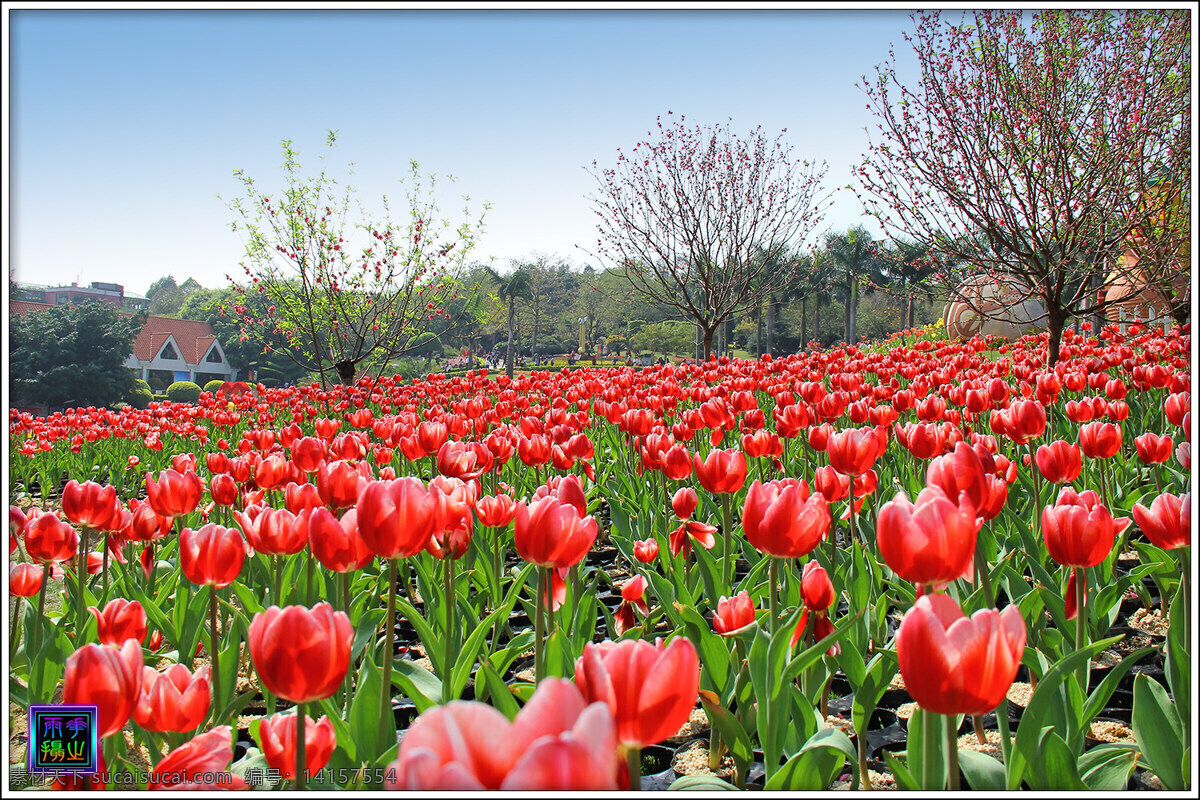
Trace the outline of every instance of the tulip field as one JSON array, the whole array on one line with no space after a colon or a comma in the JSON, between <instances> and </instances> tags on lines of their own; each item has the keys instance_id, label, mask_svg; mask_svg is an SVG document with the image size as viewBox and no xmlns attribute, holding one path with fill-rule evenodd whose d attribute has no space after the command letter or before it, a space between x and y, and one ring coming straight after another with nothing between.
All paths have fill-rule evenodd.
<instances>
[{"instance_id":1,"label":"tulip field","mask_svg":"<svg viewBox=\"0 0 1200 800\"><path fill-rule=\"evenodd\" d=\"M10 415L9 725L22 726L30 704L96 705L100 772L52 777L55 788L587 790L712 788L765 789L1184 790L1192 787L1190 331L1136 326L1065 337L1058 364L1046 368L1046 337L958 342L907 338L756 360L536 371L510 378L484 372L281 388L229 383L193 404ZM29 734L10 736L9 770L25 763Z\"/></svg>"}]
</instances>

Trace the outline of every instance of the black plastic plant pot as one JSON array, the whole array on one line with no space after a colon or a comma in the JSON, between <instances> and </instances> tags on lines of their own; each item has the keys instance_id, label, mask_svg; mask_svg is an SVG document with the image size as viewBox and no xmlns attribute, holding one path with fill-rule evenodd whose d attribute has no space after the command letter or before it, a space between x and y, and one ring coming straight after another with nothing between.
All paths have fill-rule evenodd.
<instances>
[{"instance_id":1,"label":"black plastic plant pot","mask_svg":"<svg viewBox=\"0 0 1200 800\"><path fill-rule=\"evenodd\" d=\"M401 702L394 698L391 704L396 726L398 730L404 730L415 720L419 713L415 705L410 702Z\"/></svg>"},{"instance_id":2,"label":"black plastic plant pot","mask_svg":"<svg viewBox=\"0 0 1200 800\"><path fill-rule=\"evenodd\" d=\"M677 776L672 766L675 749L661 745L652 745L641 749L641 788L645 791L666 791Z\"/></svg>"}]
</instances>

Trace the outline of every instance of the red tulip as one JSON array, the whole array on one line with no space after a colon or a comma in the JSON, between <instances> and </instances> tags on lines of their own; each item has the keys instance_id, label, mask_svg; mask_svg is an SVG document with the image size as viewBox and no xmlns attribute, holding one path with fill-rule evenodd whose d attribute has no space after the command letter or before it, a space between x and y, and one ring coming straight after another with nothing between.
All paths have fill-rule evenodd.
<instances>
[{"instance_id":1,"label":"red tulip","mask_svg":"<svg viewBox=\"0 0 1200 800\"><path fill-rule=\"evenodd\" d=\"M715 545L715 537L716 527L693 520L685 520L669 534L669 549L674 558L682 552L686 555L690 553L691 544L693 540L705 549L712 549Z\"/></svg>"},{"instance_id":2,"label":"red tulip","mask_svg":"<svg viewBox=\"0 0 1200 800\"><path fill-rule=\"evenodd\" d=\"M801 596L803 604L809 609L823 612L828 610L836 598L835 590L826 570L815 559L808 562L803 569L801 585Z\"/></svg>"},{"instance_id":3,"label":"red tulip","mask_svg":"<svg viewBox=\"0 0 1200 800\"><path fill-rule=\"evenodd\" d=\"M724 636L730 636L755 622L755 607L747 592L743 590L733 597L720 596L713 618L713 627L715 632Z\"/></svg>"},{"instance_id":4,"label":"red tulip","mask_svg":"<svg viewBox=\"0 0 1200 800\"><path fill-rule=\"evenodd\" d=\"M172 469L161 471L157 483L150 474L146 474L146 486L148 502L155 512L161 516L177 517L191 512L199 505L203 490L203 485L198 475L194 472L180 473Z\"/></svg>"},{"instance_id":5,"label":"red tulip","mask_svg":"<svg viewBox=\"0 0 1200 800\"><path fill-rule=\"evenodd\" d=\"M464 480L474 480L491 469L494 462L492 454L483 444L475 442L456 442L446 441L437 452L436 462L439 472L443 475Z\"/></svg>"},{"instance_id":6,"label":"red tulip","mask_svg":"<svg viewBox=\"0 0 1200 800\"><path fill-rule=\"evenodd\" d=\"M1165 463L1170 457L1175 447L1171 437L1167 435L1160 436L1152 432L1147 431L1134 439L1138 458L1145 464Z\"/></svg>"},{"instance_id":7,"label":"red tulip","mask_svg":"<svg viewBox=\"0 0 1200 800\"><path fill-rule=\"evenodd\" d=\"M425 549L434 533L438 520L439 502L419 479L409 477L388 481L375 481L366 484L360 492L356 509L359 531L363 539L375 554L385 558L404 558L413 556Z\"/></svg>"},{"instance_id":8,"label":"red tulip","mask_svg":"<svg viewBox=\"0 0 1200 800\"><path fill-rule=\"evenodd\" d=\"M140 641L129 639L120 648L110 645L86 644L67 657L63 679L63 703L94 705L98 707L98 734L101 739L118 732L130 718L141 688L143 661Z\"/></svg>"},{"instance_id":9,"label":"red tulip","mask_svg":"<svg viewBox=\"0 0 1200 800\"><path fill-rule=\"evenodd\" d=\"M43 567L35 564L22 562L10 564L10 593L15 596L26 597L31 597L40 590L44 572Z\"/></svg>"},{"instance_id":10,"label":"red tulip","mask_svg":"<svg viewBox=\"0 0 1200 800\"><path fill-rule=\"evenodd\" d=\"M390 790L456 790L565 791L617 789L618 757L613 715L604 703L588 703L579 689L565 679L550 677L540 682L534 694L511 722L500 712L483 702L455 701L428 709L410 726L401 744L397 759L387 769L397 777L384 785Z\"/></svg>"},{"instance_id":11,"label":"red tulip","mask_svg":"<svg viewBox=\"0 0 1200 800\"><path fill-rule=\"evenodd\" d=\"M644 599L644 595L648 584L647 580L644 576L638 575L625 583L621 590L622 601L614 613L615 632L619 636L636 625L635 609L640 610L644 616L648 611L648 606Z\"/></svg>"},{"instance_id":12,"label":"red tulip","mask_svg":"<svg viewBox=\"0 0 1200 800\"><path fill-rule=\"evenodd\" d=\"M741 490L746 477L747 465L744 454L737 450L732 449L728 450L713 449L703 461L697 453L693 458L693 466L696 476L703 488L711 493L722 493L731 494Z\"/></svg>"},{"instance_id":13,"label":"red tulip","mask_svg":"<svg viewBox=\"0 0 1200 800\"><path fill-rule=\"evenodd\" d=\"M1190 392L1184 391L1185 392L1176 393L1169 395L1164 401L1164 410L1167 420L1172 424L1178 427L1186 427L1183 423L1184 417L1190 409Z\"/></svg>"},{"instance_id":14,"label":"red tulip","mask_svg":"<svg viewBox=\"0 0 1200 800\"><path fill-rule=\"evenodd\" d=\"M316 484L319 495L325 504L334 509L344 509L355 505L362 490L368 483L367 479L353 463L342 460L320 464L316 471L317 477Z\"/></svg>"},{"instance_id":15,"label":"red tulip","mask_svg":"<svg viewBox=\"0 0 1200 800\"><path fill-rule=\"evenodd\" d=\"M983 608L967 618L953 599L943 594L925 594L905 615L896 636L897 658L907 691L924 711L949 715L979 715L995 708L1004 699L1020 665L1026 638L1025 623L1015 605L1009 605L1002 612Z\"/></svg>"},{"instance_id":16,"label":"red tulip","mask_svg":"<svg viewBox=\"0 0 1200 800\"><path fill-rule=\"evenodd\" d=\"M254 550L270 555L288 555L300 552L307 543L307 527L299 523L297 515L289 510L265 507L253 519L248 513L234 512L234 517L242 528L247 541Z\"/></svg>"},{"instance_id":17,"label":"red tulip","mask_svg":"<svg viewBox=\"0 0 1200 800\"><path fill-rule=\"evenodd\" d=\"M587 516L587 499L577 476L568 475L563 477L554 476L536 490L532 499L536 501L547 496L555 496L561 503L573 506L580 517Z\"/></svg>"},{"instance_id":18,"label":"red tulip","mask_svg":"<svg viewBox=\"0 0 1200 800\"><path fill-rule=\"evenodd\" d=\"M929 422L904 426L897 429L897 439L918 459L928 459L942 454L946 444L945 430L939 425Z\"/></svg>"},{"instance_id":19,"label":"red tulip","mask_svg":"<svg viewBox=\"0 0 1200 800\"><path fill-rule=\"evenodd\" d=\"M31 558L44 563L57 563L69 561L75 556L79 545L79 535L70 525L62 521L52 513L46 512L30 518L26 525L24 534L26 550Z\"/></svg>"},{"instance_id":20,"label":"red tulip","mask_svg":"<svg viewBox=\"0 0 1200 800\"><path fill-rule=\"evenodd\" d=\"M295 703L305 703L330 697L340 686L348 668L354 630L345 612L335 612L328 603L322 602L310 609L300 606L279 607L273 606L255 615L249 626L249 644L252 661L262 682L273 694Z\"/></svg>"},{"instance_id":21,"label":"red tulip","mask_svg":"<svg viewBox=\"0 0 1200 800\"><path fill-rule=\"evenodd\" d=\"M675 443L662 455L662 472L669 480L685 480L691 476L693 469L692 457L684 446Z\"/></svg>"},{"instance_id":22,"label":"red tulip","mask_svg":"<svg viewBox=\"0 0 1200 800\"><path fill-rule=\"evenodd\" d=\"M1120 450L1122 442L1122 432L1118 425L1111 423L1092 422L1081 426L1079 433L1080 444L1083 454L1090 458L1109 458L1113 456Z\"/></svg>"},{"instance_id":23,"label":"red tulip","mask_svg":"<svg viewBox=\"0 0 1200 800\"><path fill-rule=\"evenodd\" d=\"M357 510L352 508L345 512L340 520L324 507L300 513L297 523L306 527L309 546L313 554L323 566L334 572L342 573L360 570L372 562L374 555L359 533L357 523Z\"/></svg>"},{"instance_id":24,"label":"red tulip","mask_svg":"<svg viewBox=\"0 0 1200 800\"><path fill-rule=\"evenodd\" d=\"M119 504L116 494L116 489L113 485L102 486L91 481L80 484L74 480L69 480L62 490L62 511L70 522L89 528L106 528L114 514L119 513Z\"/></svg>"},{"instance_id":25,"label":"red tulip","mask_svg":"<svg viewBox=\"0 0 1200 800\"><path fill-rule=\"evenodd\" d=\"M651 563L657 558L659 551L659 546L657 540L653 539L634 541L633 546L634 557L641 563Z\"/></svg>"},{"instance_id":26,"label":"red tulip","mask_svg":"<svg viewBox=\"0 0 1200 800\"><path fill-rule=\"evenodd\" d=\"M1009 407L1007 417L1009 424L1007 434L1016 444L1024 444L1042 434L1046 427L1046 413L1045 408L1038 400L1026 399L1014 401Z\"/></svg>"},{"instance_id":27,"label":"red tulip","mask_svg":"<svg viewBox=\"0 0 1200 800\"><path fill-rule=\"evenodd\" d=\"M179 553L182 572L195 585L207 585L222 588L232 583L239 575L246 556L245 541L238 530L209 523L196 530L184 529L179 536Z\"/></svg>"},{"instance_id":28,"label":"red tulip","mask_svg":"<svg viewBox=\"0 0 1200 800\"><path fill-rule=\"evenodd\" d=\"M320 497L318 489L314 484L289 482L285 488L285 506L291 513L299 515L305 509L325 508L324 500Z\"/></svg>"},{"instance_id":29,"label":"red tulip","mask_svg":"<svg viewBox=\"0 0 1200 800\"><path fill-rule=\"evenodd\" d=\"M590 516L581 516L575 506L562 502L557 496L549 495L527 505L522 502L517 504L515 515L514 542L519 555L526 562L545 567L569 567L582 560L594 542L598 529L595 519Z\"/></svg>"},{"instance_id":30,"label":"red tulip","mask_svg":"<svg viewBox=\"0 0 1200 800\"><path fill-rule=\"evenodd\" d=\"M259 461L254 470L254 479L257 486L263 489L275 489L283 486L289 480L289 468L288 461L281 455L276 454Z\"/></svg>"},{"instance_id":31,"label":"red tulip","mask_svg":"<svg viewBox=\"0 0 1200 800\"><path fill-rule=\"evenodd\" d=\"M689 639L679 636L666 645L658 638L654 644L638 639L585 644L583 653L576 663L575 681L587 702L604 701L616 720L618 741L621 746L640 748L657 743L674 734L688 718L698 697L700 672L697 651Z\"/></svg>"},{"instance_id":32,"label":"red tulip","mask_svg":"<svg viewBox=\"0 0 1200 800\"><path fill-rule=\"evenodd\" d=\"M547 463L551 456L551 441L541 434L535 434L529 437L522 436L518 441L517 450L519 459L528 466L539 467Z\"/></svg>"},{"instance_id":33,"label":"red tulip","mask_svg":"<svg viewBox=\"0 0 1200 800\"><path fill-rule=\"evenodd\" d=\"M850 477L839 472L829 465L824 465L815 470L813 482L815 490L825 497L826 501L830 503L842 500L849 496L850 488Z\"/></svg>"},{"instance_id":34,"label":"red tulip","mask_svg":"<svg viewBox=\"0 0 1200 800\"><path fill-rule=\"evenodd\" d=\"M479 498L475 505L476 512L481 525L492 528L505 528L512 522L516 512L516 504L511 496L501 493L494 496L487 496Z\"/></svg>"},{"instance_id":35,"label":"red tulip","mask_svg":"<svg viewBox=\"0 0 1200 800\"><path fill-rule=\"evenodd\" d=\"M243 778L228 773L228 768L233 755L233 734L230 725L216 727L192 739L164 756L150 772L146 789L155 790L166 789L191 791L234 790L249 788Z\"/></svg>"},{"instance_id":36,"label":"red tulip","mask_svg":"<svg viewBox=\"0 0 1200 800\"><path fill-rule=\"evenodd\" d=\"M1190 492L1181 496L1162 494L1155 498L1148 509L1140 503L1136 503L1132 510L1133 518L1153 544L1164 549L1173 549L1190 546L1191 539L1190 518Z\"/></svg>"},{"instance_id":37,"label":"red tulip","mask_svg":"<svg viewBox=\"0 0 1200 800\"><path fill-rule=\"evenodd\" d=\"M1049 554L1060 565L1078 567L1091 567L1100 564L1110 553L1114 545L1116 536L1129 522L1128 517L1114 520L1110 512L1094 496L1094 492L1079 494L1065 487L1060 493L1055 505L1044 507L1042 514L1042 530Z\"/></svg>"},{"instance_id":38,"label":"red tulip","mask_svg":"<svg viewBox=\"0 0 1200 800\"><path fill-rule=\"evenodd\" d=\"M327 454L327 447L321 439L306 436L295 440L290 448L293 463L302 471L306 473L316 471Z\"/></svg>"},{"instance_id":39,"label":"red tulip","mask_svg":"<svg viewBox=\"0 0 1200 800\"><path fill-rule=\"evenodd\" d=\"M295 779L297 732L297 715L293 714L275 714L260 722L259 733L263 754L269 768L277 770L285 781ZM318 721L306 716L305 735L305 763L308 774L312 774L322 769L328 762L336 745L336 735L332 722L324 715Z\"/></svg>"},{"instance_id":40,"label":"red tulip","mask_svg":"<svg viewBox=\"0 0 1200 800\"><path fill-rule=\"evenodd\" d=\"M682 520L689 520L699 504L699 496L693 488L689 487L682 487L676 491L672 498L671 504L676 517Z\"/></svg>"},{"instance_id":41,"label":"red tulip","mask_svg":"<svg viewBox=\"0 0 1200 800\"><path fill-rule=\"evenodd\" d=\"M966 493L960 493L957 504L937 485L929 485L918 495L916 504L910 503L902 492L880 508L877 520L877 544L880 554L891 569L902 578L920 585L942 585L957 579L969 571L979 528L975 511Z\"/></svg>"},{"instance_id":42,"label":"red tulip","mask_svg":"<svg viewBox=\"0 0 1200 800\"><path fill-rule=\"evenodd\" d=\"M148 502L132 499L130 503L131 519L127 531L128 536L134 541L152 541L164 538L169 534L173 523L173 518L169 516L162 516L155 512Z\"/></svg>"},{"instance_id":43,"label":"red tulip","mask_svg":"<svg viewBox=\"0 0 1200 800\"><path fill-rule=\"evenodd\" d=\"M782 558L792 558L808 554L823 540L829 529L831 519L825 497L820 494L809 494L807 484L793 483L789 485L778 482L762 483L756 480L748 491L743 509L742 520L746 537L758 551Z\"/></svg>"},{"instance_id":44,"label":"red tulip","mask_svg":"<svg viewBox=\"0 0 1200 800\"><path fill-rule=\"evenodd\" d=\"M837 471L845 475L856 476L862 475L869 471L886 447L886 435L876 428L860 428L843 430L830 435L826 449L832 467Z\"/></svg>"},{"instance_id":45,"label":"red tulip","mask_svg":"<svg viewBox=\"0 0 1200 800\"><path fill-rule=\"evenodd\" d=\"M444 423L426 420L418 424L417 437L422 447L426 453L436 453L447 440L448 430Z\"/></svg>"},{"instance_id":46,"label":"red tulip","mask_svg":"<svg viewBox=\"0 0 1200 800\"><path fill-rule=\"evenodd\" d=\"M193 673L183 664L175 663L162 672L147 666L142 669L142 686L133 714L134 721L144 729L155 732L188 732L196 729L208 715L211 703L210 666L206 664Z\"/></svg>"},{"instance_id":47,"label":"red tulip","mask_svg":"<svg viewBox=\"0 0 1200 800\"><path fill-rule=\"evenodd\" d=\"M102 611L95 607L89 607L89 610L97 620L98 637L101 643L120 647L127 640L134 640L140 644L145 640L147 631L147 620L145 612L139 601L132 602L119 598L114 598L108 602Z\"/></svg>"},{"instance_id":48,"label":"red tulip","mask_svg":"<svg viewBox=\"0 0 1200 800\"><path fill-rule=\"evenodd\" d=\"M1038 470L1047 481L1057 484L1064 484L1069 483L1077 479L1082 469L1082 458L1079 446L1062 440L1056 440L1047 445L1040 445L1035 454L1035 459Z\"/></svg>"},{"instance_id":49,"label":"red tulip","mask_svg":"<svg viewBox=\"0 0 1200 800\"><path fill-rule=\"evenodd\" d=\"M224 473L215 474L210 483L210 494L214 503L220 506L226 507L234 505L238 499L239 493L237 485L232 476Z\"/></svg>"}]
</instances>

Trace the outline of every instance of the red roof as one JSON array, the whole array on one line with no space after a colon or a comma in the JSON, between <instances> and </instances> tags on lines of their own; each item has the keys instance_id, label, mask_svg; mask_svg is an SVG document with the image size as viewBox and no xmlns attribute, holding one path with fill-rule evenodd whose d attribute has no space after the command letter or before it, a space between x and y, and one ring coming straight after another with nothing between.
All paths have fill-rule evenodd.
<instances>
[{"instance_id":1,"label":"red roof","mask_svg":"<svg viewBox=\"0 0 1200 800\"><path fill-rule=\"evenodd\" d=\"M206 322L154 316L150 316L134 343L134 355L138 361L151 361L158 353L169 336L173 337L180 351L179 355L187 364L199 364L204 357L215 338L215 334L210 324Z\"/></svg>"},{"instance_id":2,"label":"red roof","mask_svg":"<svg viewBox=\"0 0 1200 800\"><path fill-rule=\"evenodd\" d=\"M55 308L56 306L49 304L34 301L10 300L9 304L10 314L22 315L31 311Z\"/></svg>"}]
</instances>

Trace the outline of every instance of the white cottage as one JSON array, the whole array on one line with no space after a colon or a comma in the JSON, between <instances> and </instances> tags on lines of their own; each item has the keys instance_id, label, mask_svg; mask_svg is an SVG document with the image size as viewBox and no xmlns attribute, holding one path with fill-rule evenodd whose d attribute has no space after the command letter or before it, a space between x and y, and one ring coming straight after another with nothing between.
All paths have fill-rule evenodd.
<instances>
[{"instance_id":1,"label":"white cottage","mask_svg":"<svg viewBox=\"0 0 1200 800\"><path fill-rule=\"evenodd\" d=\"M162 392L171 382L185 380L194 382L202 386L209 380L237 380L237 370L230 366L211 326L207 322L150 316L134 343L134 351L124 364L135 370L142 379L149 382L153 391Z\"/></svg>"}]
</instances>

